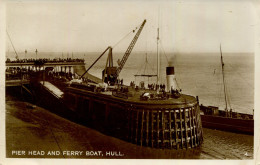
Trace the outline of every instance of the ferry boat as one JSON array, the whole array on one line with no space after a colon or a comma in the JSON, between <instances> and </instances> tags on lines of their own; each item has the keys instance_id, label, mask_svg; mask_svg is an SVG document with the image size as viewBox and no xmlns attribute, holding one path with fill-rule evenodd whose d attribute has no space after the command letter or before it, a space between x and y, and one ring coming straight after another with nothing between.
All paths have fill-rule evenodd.
<instances>
[{"instance_id":1,"label":"ferry boat","mask_svg":"<svg viewBox=\"0 0 260 165\"><path fill-rule=\"evenodd\" d=\"M227 100L227 92L226 94L227 88L225 82L224 69L224 65L221 47L221 44L220 46L221 62L224 91L225 105L225 110L219 110L219 108L215 106L205 106L201 104L200 106L201 114L201 118L203 127L233 132L240 133L249 134L253 135L254 133L254 116L250 114L241 113L235 112L233 112L231 108L228 111Z\"/></svg>"}]
</instances>

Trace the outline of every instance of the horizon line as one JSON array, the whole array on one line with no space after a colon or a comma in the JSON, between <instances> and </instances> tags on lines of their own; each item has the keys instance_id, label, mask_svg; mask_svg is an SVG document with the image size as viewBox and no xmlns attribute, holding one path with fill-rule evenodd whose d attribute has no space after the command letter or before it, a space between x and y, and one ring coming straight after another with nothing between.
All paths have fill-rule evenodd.
<instances>
[{"instance_id":1,"label":"horizon line","mask_svg":"<svg viewBox=\"0 0 260 165\"><path fill-rule=\"evenodd\" d=\"M68 54L75 53L97 53L101 52L102 54L102 51L63 51L65 52L61 51L38 51L38 55L40 53L63 53L65 54L70 53ZM178 54L182 53L185 54L200 53L204 54L211 53L221 53L219 52L210 52L210 51L208 52L204 51L206 52L201 52L197 51L199 52L178 51L178 52L171 51L167 52L167 51L164 53L169 53ZM226 53L236 53L234 54L242 53L253 54L256 52L223 52ZM156 51L136 51L131 53L145 53L143 52L152 53L150 52L156 53ZM120 51L114 51L114 53L124 53L126 52ZM6 53L11 52L11 53L15 53L15 51L9 51L5 51ZM27 51L27 53L35 53L35 51ZM24 51L16 51L18 53L24 53Z\"/></svg>"}]
</instances>

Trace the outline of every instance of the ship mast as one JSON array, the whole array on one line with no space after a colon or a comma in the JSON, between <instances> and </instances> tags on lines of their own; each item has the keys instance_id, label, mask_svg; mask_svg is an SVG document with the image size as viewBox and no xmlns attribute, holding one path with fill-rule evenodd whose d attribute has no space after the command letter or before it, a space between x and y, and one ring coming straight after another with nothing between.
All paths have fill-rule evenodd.
<instances>
[{"instance_id":1,"label":"ship mast","mask_svg":"<svg viewBox=\"0 0 260 165\"><path fill-rule=\"evenodd\" d=\"M227 110L228 112L227 106L227 102L226 87L225 82L224 69L224 65L222 53L221 47L221 43L220 45L220 49L221 57L221 61L222 73L223 81L224 89L225 103L225 107L226 117L227 115Z\"/></svg>"}]
</instances>

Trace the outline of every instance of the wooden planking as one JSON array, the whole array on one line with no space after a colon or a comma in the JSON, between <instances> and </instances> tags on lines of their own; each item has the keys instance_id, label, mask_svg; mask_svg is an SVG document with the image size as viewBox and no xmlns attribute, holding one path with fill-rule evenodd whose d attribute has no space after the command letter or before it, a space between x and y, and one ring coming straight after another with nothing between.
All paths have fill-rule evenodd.
<instances>
[{"instance_id":1,"label":"wooden planking","mask_svg":"<svg viewBox=\"0 0 260 165\"><path fill-rule=\"evenodd\" d=\"M148 147L149 143L149 111L147 111L146 114L146 144Z\"/></svg>"},{"instance_id":2,"label":"wooden planking","mask_svg":"<svg viewBox=\"0 0 260 165\"><path fill-rule=\"evenodd\" d=\"M172 138L172 130L171 126L172 122L171 115L171 110L169 110L169 132L170 144L170 148L172 148L172 141L173 143Z\"/></svg>"},{"instance_id":3,"label":"wooden planking","mask_svg":"<svg viewBox=\"0 0 260 165\"><path fill-rule=\"evenodd\" d=\"M107 103L105 109L106 107L105 112L105 123L107 126L108 122L108 117L110 109L110 105L111 104ZM129 122L131 120L128 120L128 124ZM128 113L129 115L129 110Z\"/></svg>"},{"instance_id":4,"label":"wooden planking","mask_svg":"<svg viewBox=\"0 0 260 165\"><path fill-rule=\"evenodd\" d=\"M161 109L147 111L144 109L136 109L132 107L128 107L128 114L127 118L128 122L128 133L127 135L129 140L133 142L142 146L148 146L160 148L175 148L180 149L180 147L184 149L184 148L193 148L198 145L198 139L196 131L200 130L194 130L198 128L197 123L197 117L195 112L195 108L179 109L169 110L171 109L165 109L159 110ZM111 104L106 104L106 114L109 113L108 109L110 109Z\"/></svg>"},{"instance_id":5,"label":"wooden planking","mask_svg":"<svg viewBox=\"0 0 260 165\"><path fill-rule=\"evenodd\" d=\"M151 140L152 146L153 148L154 140L153 138L155 137L153 137L154 133L154 114L152 110L151 117Z\"/></svg>"},{"instance_id":6,"label":"wooden planking","mask_svg":"<svg viewBox=\"0 0 260 165\"><path fill-rule=\"evenodd\" d=\"M134 120L135 122L134 117L134 111L131 107L131 141L133 141L133 137L134 138L133 136L134 130Z\"/></svg>"},{"instance_id":7,"label":"wooden planking","mask_svg":"<svg viewBox=\"0 0 260 165\"><path fill-rule=\"evenodd\" d=\"M92 99L89 99L89 111L90 117L92 115L93 101Z\"/></svg>"},{"instance_id":8,"label":"wooden planking","mask_svg":"<svg viewBox=\"0 0 260 165\"><path fill-rule=\"evenodd\" d=\"M165 144L164 146L165 142L164 140L165 132L165 124L164 111L161 112L162 116L162 122L161 120L162 126L162 144L164 148Z\"/></svg>"},{"instance_id":9,"label":"wooden planking","mask_svg":"<svg viewBox=\"0 0 260 165\"><path fill-rule=\"evenodd\" d=\"M142 110L142 114L141 123L141 129L140 140L140 144L142 147L143 139L143 134L144 130L143 132L144 118L144 110Z\"/></svg>"},{"instance_id":10,"label":"wooden planking","mask_svg":"<svg viewBox=\"0 0 260 165\"><path fill-rule=\"evenodd\" d=\"M127 117L128 121L127 126L127 139L131 141L131 107L130 107L126 110L128 110Z\"/></svg>"},{"instance_id":11,"label":"wooden planking","mask_svg":"<svg viewBox=\"0 0 260 165\"><path fill-rule=\"evenodd\" d=\"M159 147L159 139L160 141L159 136L160 131L159 128L159 119L160 121L159 116L159 110L157 110L157 147Z\"/></svg>"},{"instance_id":12,"label":"wooden planking","mask_svg":"<svg viewBox=\"0 0 260 165\"><path fill-rule=\"evenodd\" d=\"M138 129L139 129L138 125L138 121L139 119L138 118L139 114L139 110L137 110L136 113L137 114L136 119L136 130L135 141L137 144L138 140Z\"/></svg>"}]
</instances>

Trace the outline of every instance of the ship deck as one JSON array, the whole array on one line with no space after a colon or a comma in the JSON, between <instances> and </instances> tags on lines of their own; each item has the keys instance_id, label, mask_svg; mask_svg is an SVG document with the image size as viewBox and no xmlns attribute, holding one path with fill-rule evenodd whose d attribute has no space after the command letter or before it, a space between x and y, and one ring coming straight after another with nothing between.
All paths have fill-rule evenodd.
<instances>
[{"instance_id":1,"label":"ship deck","mask_svg":"<svg viewBox=\"0 0 260 165\"><path fill-rule=\"evenodd\" d=\"M119 101L127 102L135 104L146 104L153 105L151 104L162 105L188 105L188 104L192 105L196 104L197 101L195 97L189 95L183 94L181 94L181 96L177 98L159 99L154 99L142 100L141 101L140 96L145 92L152 94L156 94L156 91L148 89L144 89L136 91L135 89L131 88L129 88L128 94L130 94L130 96L128 96L128 98L119 97L112 94L112 91L98 92L94 92L84 89L82 89L74 87L68 87L67 89L68 91L82 95L84 95L96 97L100 97L112 99ZM161 92L158 94L162 94Z\"/></svg>"}]
</instances>

